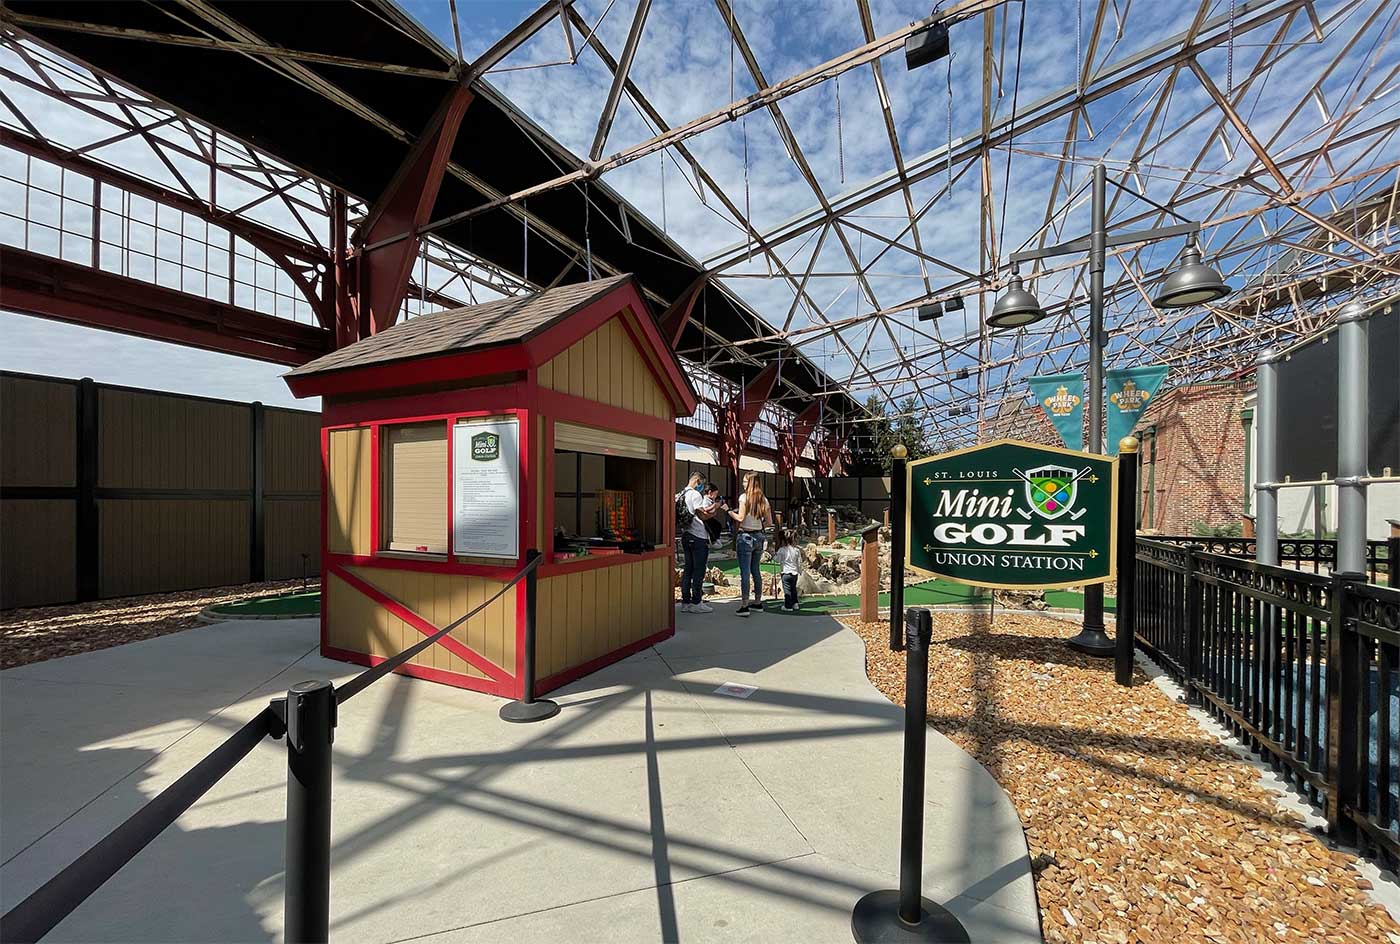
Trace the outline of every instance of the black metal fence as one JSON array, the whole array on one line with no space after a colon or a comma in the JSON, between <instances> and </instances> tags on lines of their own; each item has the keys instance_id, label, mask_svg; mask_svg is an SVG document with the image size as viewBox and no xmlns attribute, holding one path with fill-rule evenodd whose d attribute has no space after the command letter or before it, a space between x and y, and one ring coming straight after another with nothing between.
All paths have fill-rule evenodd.
<instances>
[{"instance_id":1,"label":"black metal fence","mask_svg":"<svg viewBox=\"0 0 1400 944\"><path fill-rule=\"evenodd\" d=\"M1326 814L1332 833L1399 862L1400 706L1400 588L1367 584L1360 575L1314 574L1207 551L1201 547L1139 538L1136 555L1136 643L1181 682L1191 701L1204 707L1258 754L1266 757Z\"/></svg>"},{"instance_id":2,"label":"black metal fence","mask_svg":"<svg viewBox=\"0 0 1400 944\"><path fill-rule=\"evenodd\" d=\"M526 580L527 609L525 648L524 703L533 703L536 573L541 557L537 550L529 550L524 565L493 596L457 620L337 688L327 681L301 682L276 699L208 755L82 855L0 918L0 942L32 942L40 940L223 778L266 737L287 740L288 780L285 858L284 940L290 942L323 942L328 940L331 806L331 750L339 706L425 650L492 603L521 580Z\"/></svg>"},{"instance_id":3,"label":"black metal fence","mask_svg":"<svg viewBox=\"0 0 1400 944\"><path fill-rule=\"evenodd\" d=\"M1331 572L1335 568L1336 554L1336 540L1292 539L1279 538L1278 543L1278 559L1281 564L1292 565L1298 569L1308 569L1313 573ZM1209 553L1239 558L1255 559L1256 553L1255 538L1166 535L1154 535L1151 540L1181 546L1194 545ZM1380 583L1392 573L1389 562L1400 556L1400 539L1391 538L1387 540L1372 540L1367 542L1365 556L1367 577L1373 583Z\"/></svg>"}]
</instances>

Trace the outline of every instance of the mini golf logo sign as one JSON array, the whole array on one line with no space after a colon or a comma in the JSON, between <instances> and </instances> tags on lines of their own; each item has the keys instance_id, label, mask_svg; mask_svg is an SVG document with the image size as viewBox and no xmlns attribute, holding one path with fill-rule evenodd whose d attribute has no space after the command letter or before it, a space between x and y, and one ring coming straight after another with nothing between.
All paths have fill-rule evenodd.
<instances>
[{"instance_id":1,"label":"mini golf logo sign","mask_svg":"<svg viewBox=\"0 0 1400 944\"><path fill-rule=\"evenodd\" d=\"M1114 577L1113 547L1117 464L1108 457L1008 440L919 460L909 464L906 560L912 568L963 583L992 587L1051 588L1106 582Z\"/></svg>"},{"instance_id":2,"label":"mini golf logo sign","mask_svg":"<svg viewBox=\"0 0 1400 944\"><path fill-rule=\"evenodd\" d=\"M490 432L483 432L473 435L470 441L471 445L471 456L474 461L494 461L500 457L500 438L498 434Z\"/></svg>"}]
</instances>

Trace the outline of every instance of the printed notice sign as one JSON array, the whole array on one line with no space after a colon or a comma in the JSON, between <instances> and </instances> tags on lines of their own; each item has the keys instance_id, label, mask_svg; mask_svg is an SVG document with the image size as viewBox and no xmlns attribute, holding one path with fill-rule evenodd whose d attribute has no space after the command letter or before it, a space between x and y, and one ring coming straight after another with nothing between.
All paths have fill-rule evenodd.
<instances>
[{"instance_id":1,"label":"printed notice sign","mask_svg":"<svg viewBox=\"0 0 1400 944\"><path fill-rule=\"evenodd\" d=\"M459 421L453 430L452 516L454 555L515 559L519 556L519 423L514 417Z\"/></svg>"},{"instance_id":2,"label":"printed notice sign","mask_svg":"<svg viewBox=\"0 0 1400 944\"><path fill-rule=\"evenodd\" d=\"M907 563L914 569L963 583L986 587L1052 588L1105 582L1114 578L1114 551L1117 463L1107 457L1007 439L908 463Z\"/></svg>"}]
</instances>

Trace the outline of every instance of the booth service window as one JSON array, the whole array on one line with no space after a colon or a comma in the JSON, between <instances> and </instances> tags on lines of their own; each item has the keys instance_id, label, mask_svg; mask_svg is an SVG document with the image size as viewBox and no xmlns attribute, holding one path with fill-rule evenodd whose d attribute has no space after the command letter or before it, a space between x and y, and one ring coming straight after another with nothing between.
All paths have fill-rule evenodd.
<instances>
[{"instance_id":1,"label":"booth service window","mask_svg":"<svg viewBox=\"0 0 1400 944\"><path fill-rule=\"evenodd\" d=\"M381 434L381 479L383 483L381 537L384 550L414 553L443 555L447 554L449 476L448 471L447 428L445 423L382 427Z\"/></svg>"},{"instance_id":2,"label":"booth service window","mask_svg":"<svg viewBox=\"0 0 1400 944\"><path fill-rule=\"evenodd\" d=\"M611 547L653 545L661 539L661 493L657 443L653 440L559 421L555 427L555 473L554 516L556 553L575 555L601 551Z\"/></svg>"}]
</instances>

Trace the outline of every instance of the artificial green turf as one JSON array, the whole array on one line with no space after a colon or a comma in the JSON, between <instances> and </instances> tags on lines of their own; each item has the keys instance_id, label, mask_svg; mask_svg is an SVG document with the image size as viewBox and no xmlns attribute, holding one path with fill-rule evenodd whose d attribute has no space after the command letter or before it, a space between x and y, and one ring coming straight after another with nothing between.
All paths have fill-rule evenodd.
<instances>
[{"instance_id":1,"label":"artificial green turf","mask_svg":"<svg viewBox=\"0 0 1400 944\"><path fill-rule=\"evenodd\" d=\"M273 596L258 597L229 603L218 604L209 608L209 612L221 616L236 617L261 616L283 616L287 617L316 616L320 611L320 590L314 590Z\"/></svg>"}]
</instances>

